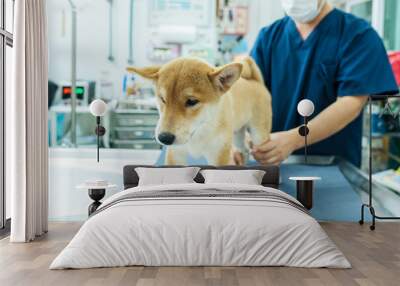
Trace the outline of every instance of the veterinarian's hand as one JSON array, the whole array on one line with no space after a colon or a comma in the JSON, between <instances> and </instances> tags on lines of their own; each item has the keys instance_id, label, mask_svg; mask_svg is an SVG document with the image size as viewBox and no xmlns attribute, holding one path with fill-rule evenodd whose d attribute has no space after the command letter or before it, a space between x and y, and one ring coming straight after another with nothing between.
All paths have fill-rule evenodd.
<instances>
[{"instance_id":1,"label":"veterinarian's hand","mask_svg":"<svg viewBox=\"0 0 400 286\"><path fill-rule=\"evenodd\" d=\"M277 165L286 159L287 159L290 154L297 149L300 148L302 143L300 134L299 136L296 129L287 131L272 133L269 140L258 146L253 146L251 153L258 162L263 165Z\"/></svg>"}]
</instances>

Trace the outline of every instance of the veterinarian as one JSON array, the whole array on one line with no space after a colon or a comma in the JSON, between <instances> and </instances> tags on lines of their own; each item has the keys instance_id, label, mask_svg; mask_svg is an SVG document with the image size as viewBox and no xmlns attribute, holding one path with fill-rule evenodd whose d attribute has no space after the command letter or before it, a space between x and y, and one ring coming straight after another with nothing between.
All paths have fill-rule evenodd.
<instances>
[{"instance_id":1,"label":"veterinarian","mask_svg":"<svg viewBox=\"0 0 400 286\"><path fill-rule=\"evenodd\" d=\"M359 167L361 160L362 119L361 113L370 94L395 94L398 90L384 45L375 30L365 21L352 15L333 8L326 0L280 0L287 16L264 28L260 32L251 53L261 70L266 84L272 95L273 115L272 134L270 140L258 146L253 147L252 154L260 164L278 164L287 158L291 153L303 153L304 138L300 137L297 129L302 123L302 118L297 111L297 104L303 99L310 99L315 104L315 111L309 123L309 154L339 156Z\"/></svg>"}]
</instances>

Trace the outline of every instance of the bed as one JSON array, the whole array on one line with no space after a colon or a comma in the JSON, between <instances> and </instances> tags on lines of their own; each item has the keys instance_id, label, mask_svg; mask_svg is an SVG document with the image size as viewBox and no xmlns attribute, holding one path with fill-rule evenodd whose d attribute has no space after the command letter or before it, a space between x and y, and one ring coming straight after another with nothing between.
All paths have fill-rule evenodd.
<instances>
[{"instance_id":1,"label":"bed","mask_svg":"<svg viewBox=\"0 0 400 286\"><path fill-rule=\"evenodd\" d=\"M168 185L138 186L139 178L135 170L138 166L129 165L124 167L124 190L106 199L100 207L84 224L72 240L50 265L50 269L110 267L141 265L148 266L272 266L350 268L350 264L343 254L330 239L318 223L299 202L292 197L278 190L279 182L279 168L259 166L248 167L226 166L217 169L258 169L266 172L262 179L262 185L216 184L204 184L204 180L200 172L195 179L195 183ZM211 166L199 166L203 170L216 168Z\"/></svg>"}]
</instances>

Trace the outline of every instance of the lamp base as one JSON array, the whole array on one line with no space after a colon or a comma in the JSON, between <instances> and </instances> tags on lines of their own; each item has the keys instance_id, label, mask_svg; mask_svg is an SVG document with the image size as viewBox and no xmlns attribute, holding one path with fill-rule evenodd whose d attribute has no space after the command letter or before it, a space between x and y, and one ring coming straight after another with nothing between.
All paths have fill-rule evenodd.
<instances>
[{"instance_id":1,"label":"lamp base","mask_svg":"<svg viewBox=\"0 0 400 286\"><path fill-rule=\"evenodd\" d=\"M301 202L304 206L306 208L309 210L312 209L313 205L313 181L311 180L298 180L296 181L297 193L297 200Z\"/></svg>"},{"instance_id":2,"label":"lamp base","mask_svg":"<svg viewBox=\"0 0 400 286\"><path fill-rule=\"evenodd\" d=\"M88 208L88 215L90 216L91 214L97 210L97 209L101 204L100 200L105 196L106 189L89 189L88 192L90 198L94 201Z\"/></svg>"}]
</instances>

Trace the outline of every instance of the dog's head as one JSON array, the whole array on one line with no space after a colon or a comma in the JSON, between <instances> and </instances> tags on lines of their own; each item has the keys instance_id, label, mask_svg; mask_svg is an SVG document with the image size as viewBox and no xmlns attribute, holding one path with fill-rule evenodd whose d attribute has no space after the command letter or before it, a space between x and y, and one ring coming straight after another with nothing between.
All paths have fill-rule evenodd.
<instances>
[{"instance_id":1,"label":"dog's head","mask_svg":"<svg viewBox=\"0 0 400 286\"><path fill-rule=\"evenodd\" d=\"M128 68L128 72L133 72L138 74L145 78L153 80L156 86L156 93L160 118L156 131L156 140L160 143L166 145L182 145L188 143L198 129L215 117L217 110L217 105L222 95L227 92L241 75L242 67L241 63L233 63L217 68L212 67L201 60L189 58L180 58L158 67L134 68Z\"/></svg>"}]
</instances>

